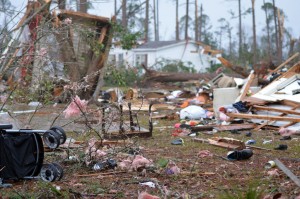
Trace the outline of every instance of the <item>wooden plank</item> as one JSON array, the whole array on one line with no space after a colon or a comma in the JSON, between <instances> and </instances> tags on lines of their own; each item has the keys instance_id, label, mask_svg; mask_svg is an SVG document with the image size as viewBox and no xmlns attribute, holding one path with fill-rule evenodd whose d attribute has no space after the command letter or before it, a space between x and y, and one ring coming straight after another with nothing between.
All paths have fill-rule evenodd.
<instances>
[{"instance_id":1,"label":"wooden plank","mask_svg":"<svg viewBox=\"0 0 300 199\"><path fill-rule=\"evenodd\" d=\"M286 114L300 115L300 112L293 110L282 109L270 107L261 106L253 105L252 107L258 110L262 110L269 111L278 112ZM282 116L281 114L280 116Z\"/></svg>"},{"instance_id":2,"label":"wooden plank","mask_svg":"<svg viewBox=\"0 0 300 199\"><path fill-rule=\"evenodd\" d=\"M252 149L266 150L271 151L274 149L270 149L262 147L261 147L250 145L245 145L248 147Z\"/></svg>"},{"instance_id":3,"label":"wooden plank","mask_svg":"<svg viewBox=\"0 0 300 199\"><path fill-rule=\"evenodd\" d=\"M300 107L300 103L298 103L294 101L286 100L287 99L283 100L282 99L281 104L284 105L295 107Z\"/></svg>"},{"instance_id":4,"label":"wooden plank","mask_svg":"<svg viewBox=\"0 0 300 199\"><path fill-rule=\"evenodd\" d=\"M108 26L106 26L101 29L101 33L98 41L100 45L101 44L102 44L107 32L108 28Z\"/></svg>"},{"instance_id":5,"label":"wooden plank","mask_svg":"<svg viewBox=\"0 0 300 199\"><path fill-rule=\"evenodd\" d=\"M270 72L269 74L271 74L278 71L279 70L288 63L299 55L299 52L296 53L281 64L275 69Z\"/></svg>"},{"instance_id":6,"label":"wooden plank","mask_svg":"<svg viewBox=\"0 0 300 199\"><path fill-rule=\"evenodd\" d=\"M254 129L256 131L266 126L267 125L273 124L275 121L270 121L272 122L267 121L265 122ZM298 104L295 105L294 103L293 106L291 110L294 110L300 107L300 105ZM282 116L281 117L286 115L286 113L283 113L278 116ZM287 124L289 126L294 124L294 122L289 122L291 123ZM286 125L283 127L287 127Z\"/></svg>"},{"instance_id":7,"label":"wooden plank","mask_svg":"<svg viewBox=\"0 0 300 199\"><path fill-rule=\"evenodd\" d=\"M240 150L246 147L243 147L245 146L233 144L220 141L213 140L211 139L207 139L209 140L209 144L220 147L233 150Z\"/></svg>"},{"instance_id":8,"label":"wooden plank","mask_svg":"<svg viewBox=\"0 0 300 199\"><path fill-rule=\"evenodd\" d=\"M213 130L214 127L216 127L216 125L206 125L204 126L193 126L192 125L191 130L195 132L204 131L209 131Z\"/></svg>"},{"instance_id":9,"label":"wooden plank","mask_svg":"<svg viewBox=\"0 0 300 199\"><path fill-rule=\"evenodd\" d=\"M300 122L300 118L286 117L275 116L263 115L248 114L234 113L227 113L228 116L232 118L237 118L252 119L256 119L269 120L282 121L299 122Z\"/></svg>"},{"instance_id":10,"label":"wooden plank","mask_svg":"<svg viewBox=\"0 0 300 199\"><path fill-rule=\"evenodd\" d=\"M264 92L263 91L268 89L273 86L274 82L275 82L282 78L287 78L291 77L297 73L294 72L298 72L299 74L300 70L299 72L300 68L300 61L298 62L289 69L288 71L283 74L279 76L269 84L260 91L260 92Z\"/></svg>"},{"instance_id":11,"label":"wooden plank","mask_svg":"<svg viewBox=\"0 0 300 199\"><path fill-rule=\"evenodd\" d=\"M277 167L281 169L292 181L293 179L293 181L296 185L300 187L300 181L297 177L297 176L292 173L280 160L276 159L274 161Z\"/></svg>"},{"instance_id":12,"label":"wooden plank","mask_svg":"<svg viewBox=\"0 0 300 199\"><path fill-rule=\"evenodd\" d=\"M215 138L211 139L195 138L191 139L194 141L204 143L209 143L211 145L220 147L233 150L240 150L245 148L245 146L244 142L234 139L224 137L226 138Z\"/></svg>"},{"instance_id":13,"label":"wooden plank","mask_svg":"<svg viewBox=\"0 0 300 199\"><path fill-rule=\"evenodd\" d=\"M216 129L218 131L224 131L237 130L241 130L254 129L257 125L253 123L251 124L238 124L224 125L220 125L213 128Z\"/></svg>"},{"instance_id":14,"label":"wooden plank","mask_svg":"<svg viewBox=\"0 0 300 199\"><path fill-rule=\"evenodd\" d=\"M68 10L60 10L59 14L58 15L59 18L65 18L70 17L74 20L84 21L89 22L93 21L107 24L110 23L110 19L106 17L102 17L95 15L93 15L85 13L79 12Z\"/></svg>"},{"instance_id":15,"label":"wooden plank","mask_svg":"<svg viewBox=\"0 0 300 199\"><path fill-rule=\"evenodd\" d=\"M243 101L247 102L249 105L255 105L253 104L258 105L258 104L260 105L264 105L268 103L267 101L262 99L256 98L252 96L248 97L245 97Z\"/></svg>"},{"instance_id":16,"label":"wooden plank","mask_svg":"<svg viewBox=\"0 0 300 199\"><path fill-rule=\"evenodd\" d=\"M255 77L254 71L252 70L248 78L248 80L244 87L243 88L243 89L238 101L242 101L244 100L251 85Z\"/></svg>"}]
</instances>

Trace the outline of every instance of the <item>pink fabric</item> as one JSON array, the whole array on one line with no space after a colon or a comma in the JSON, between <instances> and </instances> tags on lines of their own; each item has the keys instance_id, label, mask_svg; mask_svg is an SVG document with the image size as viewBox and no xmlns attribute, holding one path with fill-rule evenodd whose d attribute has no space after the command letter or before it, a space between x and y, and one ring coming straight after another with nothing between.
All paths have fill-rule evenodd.
<instances>
[{"instance_id":1,"label":"pink fabric","mask_svg":"<svg viewBox=\"0 0 300 199\"><path fill-rule=\"evenodd\" d=\"M172 174L177 175L181 172L180 168L176 165L174 161L169 161L168 165L167 166L167 171L166 169L167 174Z\"/></svg>"},{"instance_id":2,"label":"pink fabric","mask_svg":"<svg viewBox=\"0 0 300 199\"><path fill-rule=\"evenodd\" d=\"M270 176L279 176L279 174L278 169L273 169L275 170L271 170L266 173Z\"/></svg>"},{"instance_id":3,"label":"pink fabric","mask_svg":"<svg viewBox=\"0 0 300 199\"><path fill-rule=\"evenodd\" d=\"M174 165L175 166L170 167L170 169L173 173L174 175L178 175L180 172L180 168L178 166Z\"/></svg>"},{"instance_id":4,"label":"pink fabric","mask_svg":"<svg viewBox=\"0 0 300 199\"><path fill-rule=\"evenodd\" d=\"M81 111L85 112L86 110L88 101L84 100L82 100L77 96L76 96L69 105L63 112L65 114L65 118L68 118L72 116L79 116L81 113Z\"/></svg>"},{"instance_id":5,"label":"pink fabric","mask_svg":"<svg viewBox=\"0 0 300 199\"><path fill-rule=\"evenodd\" d=\"M85 150L86 159L85 160L86 165L89 165L92 161L93 160L98 160L107 155L107 153L105 151L101 150L98 148L97 149L95 144L97 140L96 138L91 138L93 139L90 139L88 143L88 147Z\"/></svg>"},{"instance_id":6,"label":"pink fabric","mask_svg":"<svg viewBox=\"0 0 300 199\"><path fill-rule=\"evenodd\" d=\"M118 164L118 167L122 170L130 170L131 169L131 165L132 161L127 159L125 160L124 160Z\"/></svg>"},{"instance_id":7,"label":"pink fabric","mask_svg":"<svg viewBox=\"0 0 300 199\"><path fill-rule=\"evenodd\" d=\"M133 158L131 157L128 158L119 163L118 166L123 170L135 170L135 171L140 168L148 166L150 166L152 163L153 162L140 155L136 155L133 160Z\"/></svg>"},{"instance_id":8,"label":"pink fabric","mask_svg":"<svg viewBox=\"0 0 300 199\"><path fill-rule=\"evenodd\" d=\"M181 123L176 123L174 126L174 128L180 128Z\"/></svg>"},{"instance_id":9,"label":"pink fabric","mask_svg":"<svg viewBox=\"0 0 300 199\"><path fill-rule=\"evenodd\" d=\"M145 192L141 192L138 196L138 199L160 199L160 197L152 195L148 194L150 193Z\"/></svg>"},{"instance_id":10,"label":"pink fabric","mask_svg":"<svg viewBox=\"0 0 300 199\"><path fill-rule=\"evenodd\" d=\"M221 121L226 121L226 122L230 120L230 116L229 118L225 113L221 112L219 112L219 117Z\"/></svg>"},{"instance_id":11,"label":"pink fabric","mask_svg":"<svg viewBox=\"0 0 300 199\"><path fill-rule=\"evenodd\" d=\"M198 157L202 158L210 156L214 156L213 155L210 151L206 150L203 150L198 153Z\"/></svg>"},{"instance_id":12,"label":"pink fabric","mask_svg":"<svg viewBox=\"0 0 300 199\"><path fill-rule=\"evenodd\" d=\"M133 161L132 163L132 167L135 171L136 170L139 168L147 166L150 166L151 162L151 161L147 159L140 155L137 155Z\"/></svg>"},{"instance_id":13,"label":"pink fabric","mask_svg":"<svg viewBox=\"0 0 300 199\"><path fill-rule=\"evenodd\" d=\"M297 131L295 130L290 130L286 128L280 128L279 133L283 136L288 136L292 135Z\"/></svg>"}]
</instances>

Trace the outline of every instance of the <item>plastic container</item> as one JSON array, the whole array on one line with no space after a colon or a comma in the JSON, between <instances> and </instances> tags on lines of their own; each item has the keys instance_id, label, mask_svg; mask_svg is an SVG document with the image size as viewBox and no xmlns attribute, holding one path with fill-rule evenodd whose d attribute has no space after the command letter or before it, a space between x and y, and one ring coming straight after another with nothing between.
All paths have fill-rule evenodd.
<instances>
[{"instance_id":1,"label":"plastic container","mask_svg":"<svg viewBox=\"0 0 300 199\"><path fill-rule=\"evenodd\" d=\"M267 162L264 167L266 168L264 169L268 169L272 168L276 166L276 163L273 161L271 160Z\"/></svg>"}]
</instances>

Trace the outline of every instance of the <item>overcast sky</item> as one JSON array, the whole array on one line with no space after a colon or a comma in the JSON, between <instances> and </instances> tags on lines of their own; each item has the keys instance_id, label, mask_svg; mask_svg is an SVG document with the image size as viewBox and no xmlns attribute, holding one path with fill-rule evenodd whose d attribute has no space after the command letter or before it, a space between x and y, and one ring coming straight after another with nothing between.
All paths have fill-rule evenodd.
<instances>
[{"instance_id":1,"label":"overcast sky","mask_svg":"<svg viewBox=\"0 0 300 199\"><path fill-rule=\"evenodd\" d=\"M232 10L237 14L238 6L238 2L235 0L198 0L198 5L203 4L204 13L209 16L212 24L214 28L220 25L216 22L222 17L230 21L232 26L236 28L238 24L238 19L230 19L230 15L228 11ZM160 40L171 40L175 38L175 4L174 0L159 0L159 20L160 36ZM276 0L277 7L283 10L287 16L284 23L285 27L292 30L292 35L296 38L300 38L300 26L298 20L300 20L300 0ZM93 3L94 9L89 11L89 13L107 17L111 17L114 12L114 0L91 0ZM265 26L265 17L264 13L261 8L263 0L256 0L256 16L257 32L260 33L263 26ZM24 12L28 0L11 0L12 4L13 4L19 9L23 9ZM245 27L248 32L249 29L249 34L251 34L252 20L250 15L246 16L248 17L243 18ZM179 16L185 15L185 0L179 0L180 6ZM242 0L242 10L245 10L251 7L251 0ZM191 3L190 8L191 17L194 18L194 0L190 0ZM265 0L267 2L273 2L270 0Z\"/></svg>"},{"instance_id":2,"label":"overcast sky","mask_svg":"<svg viewBox=\"0 0 300 199\"><path fill-rule=\"evenodd\" d=\"M219 25L217 21L223 17L230 21L233 27L237 27L238 23L238 19L230 19L230 15L228 11L233 10L237 15L238 6L238 2L234 0L198 0L198 6L202 3L205 15L206 14L210 17L213 27L217 27ZM174 0L159 0L160 40L167 40L174 39L175 35L175 5ZM292 33L294 37L299 38L300 34L300 26L298 21L300 18L300 0L277 0L276 5L286 13L287 17L285 21L285 28L292 28ZM113 4L114 0L108 0L107 3L98 3L102 0L95 0L95 2L99 2L94 4L95 10L92 10L93 14L99 14L109 17L113 15L114 9ZM261 8L264 0L256 0L256 18L257 30L259 33L264 25L265 27L265 15ZM252 20L251 15L249 15L243 19L246 30L247 28L251 33L252 24ZM242 10L246 10L251 7L251 0L242 0ZM179 0L180 4L180 16L185 15L185 0ZM191 17L194 18L194 0L190 0L191 4L190 7ZM271 2L271 0L265 0L265 2Z\"/></svg>"}]
</instances>

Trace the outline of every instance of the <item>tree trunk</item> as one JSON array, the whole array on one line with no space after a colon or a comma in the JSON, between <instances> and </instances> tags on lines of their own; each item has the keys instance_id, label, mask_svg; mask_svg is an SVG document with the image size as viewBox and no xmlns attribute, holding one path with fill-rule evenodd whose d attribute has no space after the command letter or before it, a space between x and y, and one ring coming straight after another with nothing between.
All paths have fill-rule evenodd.
<instances>
[{"instance_id":1,"label":"tree trunk","mask_svg":"<svg viewBox=\"0 0 300 199\"><path fill-rule=\"evenodd\" d=\"M176 41L179 41L180 37L179 39L179 18L178 20L179 16L178 17L179 14L179 9L178 11L179 7L178 4L178 0L176 0Z\"/></svg>"},{"instance_id":2,"label":"tree trunk","mask_svg":"<svg viewBox=\"0 0 300 199\"><path fill-rule=\"evenodd\" d=\"M79 11L85 13L87 13L87 2L88 4L87 0L80 0L79 3Z\"/></svg>"},{"instance_id":3,"label":"tree trunk","mask_svg":"<svg viewBox=\"0 0 300 199\"><path fill-rule=\"evenodd\" d=\"M239 11L238 10L239 14L239 34L238 32L239 38L239 59L241 60L243 52L242 41L242 21L241 6L241 0L238 0L238 5L239 9L238 7Z\"/></svg>"},{"instance_id":4,"label":"tree trunk","mask_svg":"<svg viewBox=\"0 0 300 199\"><path fill-rule=\"evenodd\" d=\"M66 0L58 0L58 8L62 10L65 10L66 8Z\"/></svg>"},{"instance_id":5,"label":"tree trunk","mask_svg":"<svg viewBox=\"0 0 300 199\"><path fill-rule=\"evenodd\" d=\"M157 26L157 41L159 41L159 4L158 0L157 0L156 5L156 15L157 15L156 19L157 23L156 22Z\"/></svg>"},{"instance_id":6,"label":"tree trunk","mask_svg":"<svg viewBox=\"0 0 300 199\"><path fill-rule=\"evenodd\" d=\"M211 73L184 73L164 72L156 72L158 71L148 69L145 65L143 65L141 66L145 69L146 73L145 73L143 82L144 86L151 85L152 82L160 82L164 83L171 82L182 82L192 80L197 80L202 79L206 81L211 80L214 76L215 78L215 74Z\"/></svg>"},{"instance_id":7,"label":"tree trunk","mask_svg":"<svg viewBox=\"0 0 300 199\"><path fill-rule=\"evenodd\" d=\"M199 27L200 25L199 32L199 40L201 43L202 39L202 24L203 12L203 8L201 3L200 12L200 23Z\"/></svg>"},{"instance_id":8,"label":"tree trunk","mask_svg":"<svg viewBox=\"0 0 300 199\"><path fill-rule=\"evenodd\" d=\"M231 33L232 29L230 27L229 23L228 26L228 32L229 46L229 56L231 60L232 58L232 31Z\"/></svg>"},{"instance_id":9,"label":"tree trunk","mask_svg":"<svg viewBox=\"0 0 300 199\"><path fill-rule=\"evenodd\" d=\"M278 31L279 35L278 42L278 59L279 63L282 63L282 49L283 43L282 45L283 41L283 30L284 16L282 15L280 15L280 11L278 8L277 11L278 15L277 13L278 25Z\"/></svg>"},{"instance_id":10,"label":"tree trunk","mask_svg":"<svg viewBox=\"0 0 300 199\"><path fill-rule=\"evenodd\" d=\"M293 38L290 39L289 51L288 55L289 57L293 55L294 53L294 47L297 40Z\"/></svg>"},{"instance_id":11,"label":"tree trunk","mask_svg":"<svg viewBox=\"0 0 300 199\"><path fill-rule=\"evenodd\" d=\"M275 0L273 0L273 12L274 18L275 30L275 34L276 48L277 56L278 54L279 48L278 44L279 46L278 36L278 32L277 17L277 9L275 4Z\"/></svg>"},{"instance_id":12,"label":"tree trunk","mask_svg":"<svg viewBox=\"0 0 300 199\"><path fill-rule=\"evenodd\" d=\"M188 16L189 10L189 0L186 0L186 13L185 28L185 40L188 40L188 28L189 22L188 24L189 20L189 14Z\"/></svg>"},{"instance_id":13,"label":"tree trunk","mask_svg":"<svg viewBox=\"0 0 300 199\"><path fill-rule=\"evenodd\" d=\"M198 9L197 0L195 0L195 41L198 41L198 33L199 35L198 30Z\"/></svg>"},{"instance_id":14,"label":"tree trunk","mask_svg":"<svg viewBox=\"0 0 300 199\"><path fill-rule=\"evenodd\" d=\"M157 25L156 12L156 0L153 0L153 10L154 14L153 12L154 20L153 18L154 22L154 38L155 36L154 40L157 41L158 41L157 29Z\"/></svg>"},{"instance_id":15,"label":"tree trunk","mask_svg":"<svg viewBox=\"0 0 300 199\"><path fill-rule=\"evenodd\" d=\"M256 30L255 15L255 0L251 0L252 4L252 15L253 31L253 68L255 69L256 64L257 60L255 59L257 59L256 54L257 54L256 49Z\"/></svg>"},{"instance_id":16,"label":"tree trunk","mask_svg":"<svg viewBox=\"0 0 300 199\"><path fill-rule=\"evenodd\" d=\"M148 42L149 38L149 0L146 0L146 7L145 20L144 24L145 28L145 42Z\"/></svg>"},{"instance_id":17,"label":"tree trunk","mask_svg":"<svg viewBox=\"0 0 300 199\"><path fill-rule=\"evenodd\" d=\"M128 23L127 16L127 0L122 0L122 24L123 28L127 29L127 21Z\"/></svg>"},{"instance_id":18,"label":"tree trunk","mask_svg":"<svg viewBox=\"0 0 300 199\"><path fill-rule=\"evenodd\" d=\"M114 0L114 16L117 17L117 0Z\"/></svg>"},{"instance_id":19,"label":"tree trunk","mask_svg":"<svg viewBox=\"0 0 300 199\"><path fill-rule=\"evenodd\" d=\"M268 60L270 63L271 59L271 50L270 35L270 30L268 16L267 8L265 7L264 11L265 9L266 24L267 33L268 47L268 51L267 49L268 55ZM265 2L265 0L263 1L264 5L266 5Z\"/></svg>"}]
</instances>

